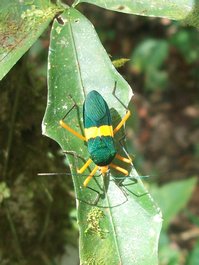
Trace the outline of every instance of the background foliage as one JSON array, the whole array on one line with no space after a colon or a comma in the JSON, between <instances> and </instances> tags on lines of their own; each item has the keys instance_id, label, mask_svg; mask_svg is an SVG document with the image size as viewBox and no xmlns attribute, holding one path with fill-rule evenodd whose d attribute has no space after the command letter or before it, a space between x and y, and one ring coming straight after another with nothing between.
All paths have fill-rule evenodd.
<instances>
[{"instance_id":1,"label":"background foliage","mask_svg":"<svg viewBox=\"0 0 199 265\"><path fill-rule=\"evenodd\" d=\"M134 124L129 124L128 135L132 153L136 155L135 162L142 175L150 175L149 187L161 206L167 223L162 233L160 244L160 264L180 264L193 265L198 264L198 253L199 245L197 239L199 235L198 187L193 176L198 177L199 137L199 106L198 102L199 86L199 66L198 33L196 29L189 27L185 27L178 22L172 22L166 19L145 18L102 10L93 6L83 5L79 8L94 24L103 43L112 60L122 57L131 59L120 71L134 88L136 95L133 99L134 106ZM1 136L0 140L1 150L0 156L2 162L0 166L1 175L0 192L1 209L0 214L0 258L1 264L54 264L58 259L73 264L68 259L68 255L63 256L65 247L69 244L73 246L68 252L74 253L72 260L77 260L75 248L77 244L77 229L75 219L75 203L71 179L67 176L47 177L38 177L37 172L64 172L67 165L65 160L57 145L51 140L41 136L40 126L46 103L46 76L47 48L49 44L49 28L1 82L0 98L1 102L0 117ZM176 208L172 213L167 209L173 209L174 198ZM174 179L175 183L166 184ZM188 198L192 198L187 207ZM197 189L193 192L195 185Z\"/></svg>"}]
</instances>

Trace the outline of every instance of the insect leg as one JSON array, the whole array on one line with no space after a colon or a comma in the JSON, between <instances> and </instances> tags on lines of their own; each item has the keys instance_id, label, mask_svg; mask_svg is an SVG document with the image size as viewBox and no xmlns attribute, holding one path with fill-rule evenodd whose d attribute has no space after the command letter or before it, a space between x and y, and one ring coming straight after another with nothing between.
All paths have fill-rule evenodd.
<instances>
[{"instance_id":1,"label":"insect leg","mask_svg":"<svg viewBox=\"0 0 199 265\"><path fill-rule=\"evenodd\" d=\"M128 175L128 171L123 168L116 165L112 163L108 165L113 168L127 176Z\"/></svg>"},{"instance_id":2,"label":"insect leg","mask_svg":"<svg viewBox=\"0 0 199 265\"><path fill-rule=\"evenodd\" d=\"M132 162L133 161L129 158L126 158L121 156L118 154L116 154L116 158L119 160L124 162L127 163L131 164Z\"/></svg>"},{"instance_id":3,"label":"insect leg","mask_svg":"<svg viewBox=\"0 0 199 265\"><path fill-rule=\"evenodd\" d=\"M131 114L130 110L127 110L127 112L125 116L124 116L120 122L115 128L113 131L114 136L121 128L125 123Z\"/></svg>"},{"instance_id":4,"label":"insect leg","mask_svg":"<svg viewBox=\"0 0 199 265\"><path fill-rule=\"evenodd\" d=\"M133 165L132 161L135 159L132 159L128 153L128 151L126 149L125 145L125 141L124 141L126 138L126 134L124 134L118 141L123 151L130 161L131 161L130 163L133 167Z\"/></svg>"},{"instance_id":5,"label":"insect leg","mask_svg":"<svg viewBox=\"0 0 199 265\"><path fill-rule=\"evenodd\" d=\"M91 164L92 160L89 158L86 163L82 166L82 168L77 170L77 172L81 174L87 169L90 164Z\"/></svg>"},{"instance_id":6,"label":"insect leg","mask_svg":"<svg viewBox=\"0 0 199 265\"><path fill-rule=\"evenodd\" d=\"M128 119L131 114L130 109L129 111L126 105L125 107L125 104L121 101L119 97L117 97L116 92L117 85L117 81L115 81L114 88L112 93L113 95L120 103L127 111L126 115L122 118L121 122L117 125L113 132L113 134L116 134L125 123L127 119Z\"/></svg>"},{"instance_id":7,"label":"insect leg","mask_svg":"<svg viewBox=\"0 0 199 265\"><path fill-rule=\"evenodd\" d=\"M96 206L99 200L102 195L100 192L91 187L87 186L87 185L92 177L93 177L100 190L101 188L95 178L94 175L96 171L95 170L94 172L95 168L94 169L91 173L86 179L84 182L86 182L87 180L86 187L84 183L84 187L85 187L95 192L97 195L93 202L91 203L82 199L83 198L76 198L80 201L87 204L92 206ZM80 169L78 169L78 158L82 158L80 159L85 160L75 152L73 151L64 151L65 154L72 155L74 157L75 161L75 167L77 172L79 173L83 173L84 169L85 171L88 166L89 166L92 161L91 159L88 159L87 162L83 161L85 162L84 166ZM92 173L92 176L91 175Z\"/></svg>"},{"instance_id":8,"label":"insect leg","mask_svg":"<svg viewBox=\"0 0 199 265\"><path fill-rule=\"evenodd\" d=\"M86 138L74 130L64 122L64 120L69 113L76 107L77 109L77 105L76 103L73 99L72 96L69 97L73 100L74 104L64 116L59 122L60 126L62 127L73 134L74 135L80 139L84 141L86 141Z\"/></svg>"},{"instance_id":9,"label":"insect leg","mask_svg":"<svg viewBox=\"0 0 199 265\"><path fill-rule=\"evenodd\" d=\"M62 120L60 120L59 123L61 126L62 127L67 130L80 139L84 141L86 141L86 138L74 130L70 127Z\"/></svg>"},{"instance_id":10,"label":"insect leg","mask_svg":"<svg viewBox=\"0 0 199 265\"><path fill-rule=\"evenodd\" d=\"M127 195L127 192L132 194L137 197L137 198L142 197L149 194L149 192L146 192L148 191L139 194L134 192L130 189L133 184L134 186L137 182L135 178L134 180L136 181L131 183L125 184L121 183L119 184L121 188L125 189L126 190L125 192Z\"/></svg>"},{"instance_id":11,"label":"insect leg","mask_svg":"<svg viewBox=\"0 0 199 265\"><path fill-rule=\"evenodd\" d=\"M116 98L125 109L128 110L127 106L125 106L125 104L121 101L119 97L117 97L116 92L117 85L117 81L115 81L114 86L112 93L115 98Z\"/></svg>"},{"instance_id":12,"label":"insect leg","mask_svg":"<svg viewBox=\"0 0 199 265\"><path fill-rule=\"evenodd\" d=\"M122 180L117 183L116 181L115 183L122 192L126 199L124 202L124 203L128 201L128 196L127 192L123 189Z\"/></svg>"},{"instance_id":13,"label":"insect leg","mask_svg":"<svg viewBox=\"0 0 199 265\"><path fill-rule=\"evenodd\" d=\"M105 205L103 202L103 198L104 200L107 195L108 197L106 189L105 191L104 189L102 192L100 192L96 190L91 187L87 186L86 188L87 188L96 193L97 193L97 195L93 202L90 203L86 202L87 204L98 207L99 208L112 208L117 207L121 205L122 205L128 201L128 199L126 191L115 182L116 184L123 194L125 198L123 201L115 205ZM102 199L102 203L100 205L100 199Z\"/></svg>"},{"instance_id":14,"label":"insect leg","mask_svg":"<svg viewBox=\"0 0 199 265\"><path fill-rule=\"evenodd\" d=\"M97 166L95 166L95 167L90 174L85 180L83 184L84 187L87 187L88 184L95 174L99 167Z\"/></svg>"},{"instance_id":15,"label":"insect leg","mask_svg":"<svg viewBox=\"0 0 199 265\"><path fill-rule=\"evenodd\" d=\"M100 192L96 190L91 187L87 186L86 188L87 188L97 193L97 195L93 202L92 201L91 205L96 206L98 203L100 199L100 198L102 195Z\"/></svg>"},{"instance_id":16,"label":"insect leg","mask_svg":"<svg viewBox=\"0 0 199 265\"><path fill-rule=\"evenodd\" d=\"M79 173L78 164L78 158L82 159L85 163L85 160L74 151L63 151L63 153L70 155L72 155L74 158L75 170L76 168L77 173Z\"/></svg>"}]
</instances>

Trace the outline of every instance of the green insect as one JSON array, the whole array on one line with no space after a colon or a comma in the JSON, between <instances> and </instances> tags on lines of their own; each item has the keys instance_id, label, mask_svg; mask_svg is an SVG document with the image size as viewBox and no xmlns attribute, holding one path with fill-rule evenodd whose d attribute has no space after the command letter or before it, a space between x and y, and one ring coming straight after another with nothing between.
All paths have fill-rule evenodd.
<instances>
[{"instance_id":1,"label":"green insect","mask_svg":"<svg viewBox=\"0 0 199 265\"><path fill-rule=\"evenodd\" d=\"M96 91L92 90L86 97L83 107L83 112L84 136L75 131L64 122L64 118L60 121L60 125L74 135L87 143L88 150L90 157L82 167L76 171L81 174L85 171L92 162L96 165L89 175L85 180L83 184L85 188L92 178L99 169L104 176L109 169L109 167L113 168L127 176L129 171L111 162L115 158L131 165L132 161L130 157L126 158L119 155L116 150L114 136L121 128L129 117L130 113L129 109L126 114L122 119L118 125L113 129L113 127L109 108L106 102L102 96Z\"/></svg>"}]
</instances>

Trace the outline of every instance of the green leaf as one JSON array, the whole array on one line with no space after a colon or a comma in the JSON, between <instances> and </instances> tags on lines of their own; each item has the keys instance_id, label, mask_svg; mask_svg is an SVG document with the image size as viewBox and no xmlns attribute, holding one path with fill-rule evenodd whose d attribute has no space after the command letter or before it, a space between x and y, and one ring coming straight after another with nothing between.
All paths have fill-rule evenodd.
<instances>
[{"instance_id":1,"label":"green leaf","mask_svg":"<svg viewBox=\"0 0 199 265\"><path fill-rule=\"evenodd\" d=\"M158 0L151 0L153 1L145 0L142 1L138 0L131 1L133 0L77 0L73 3L76 5L80 3L85 2L99 6L108 9L115 11L120 12L145 16L163 17L176 20L180 20L185 19L185 22L191 25L195 26L199 26L198 4L198 0L171 0L167 1L163 0L162 1Z\"/></svg>"},{"instance_id":2,"label":"green leaf","mask_svg":"<svg viewBox=\"0 0 199 265\"><path fill-rule=\"evenodd\" d=\"M161 209L163 214L163 229L167 229L170 223L175 216L185 207L189 200L192 194L194 189L197 182L197 178L190 178L186 180L182 180L163 185L163 186L159 188L154 186L151 190L151 192Z\"/></svg>"},{"instance_id":3,"label":"green leaf","mask_svg":"<svg viewBox=\"0 0 199 265\"><path fill-rule=\"evenodd\" d=\"M136 47L134 51L131 59L132 63L134 69L139 72L146 71L150 71L151 68L156 69L160 68L167 57L168 56L168 52L169 46L167 41L163 40L151 39L147 39L142 42Z\"/></svg>"},{"instance_id":4,"label":"green leaf","mask_svg":"<svg viewBox=\"0 0 199 265\"><path fill-rule=\"evenodd\" d=\"M22 56L31 46L38 38L46 28L52 19L59 10L61 9L50 4L49 0L28 0L22 1L8 0L1 0L0 5L0 81L8 72Z\"/></svg>"},{"instance_id":5,"label":"green leaf","mask_svg":"<svg viewBox=\"0 0 199 265\"><path fill-rule=\"evenodd\" d=\"M165 61L168 56L169 49L169 45L167 41L163 40L149 39L147 39L136 47L132 55L131 60L132 67L134 71L140 73L144 73L145 75L145 85L146 89L151 90L153 90L159 88L164 88L166 84L167 79L167 75L166 71L162 70L162 67Z\"/></svg>"},{"instance_id":6,"label":"green leaf","mask_svg":"<svg viewBox=\"0 0 199 265\"><path fill-rule=\"evenodd\" d=\"M199 36L198 32L195 32L195 30L186 30L182 29L178 31L171 37L170 42L170 43L176 47L178 51L180 51L184 58L185 58L186 62L191 64L192 63L197 62L199 57L199 48L198 44L199 40Z\"/></svg>"},{"instance_id":7,"label":"green leaf","mask_svg":"<svg viewBox=\"0 0 199 265\"><path fill-rule=\"evenodd\" d=\"M58 123L72 106L74 99L78 107L73 109L64 120L70 127L82 134L82 106L86 95L92 90L96 90L103 95L109 106L115 127L124 115L126 111L122 104L112 94L115 82L117 81L116 94L123 103L127 105L132 95L130 87L114 68L109 57L102 46L92 24L82 15L74 9L70 9L60 16L61 25L55 20L52 27L48 66L48 98L47 107L42 126L44 134L58 142L62 149L76 152L82 159L78 158L78 168L84 164L82 160L87 160L89 156L85 143L80 139L62 128ZM153 265L158 264L157 253L159 235L161 227L161 214L141 182L136 171L132 169L130 175L139 179L135 182L127 177L123 182L123 190L113 179L119 174L111 171L110 177L97 176L89 182L89 186L103 194L95 205L97 193L89 188L83 188L83 182L87 176L77 174L73 155L67 155L71 169L77 200L77 207L78 223L80 227L80 254L81 264L107 264L111 265L120 264L126 264ZM88 176L95 164L91 164L90 169L84 172ZM122 130L117 136L116 140L123 135Z\"/></svg>"},{"instance_id":8,"label":"green leaf","mask_svg":"<svg viewBox=\"0 0 199 265\"><path fill-rule=\"evenodd\" d=\"M195 245L192 251L188 257L188 259L186 265L198 265L199 263L199 240L198 240Z\"/></svg>"}]
</instances>

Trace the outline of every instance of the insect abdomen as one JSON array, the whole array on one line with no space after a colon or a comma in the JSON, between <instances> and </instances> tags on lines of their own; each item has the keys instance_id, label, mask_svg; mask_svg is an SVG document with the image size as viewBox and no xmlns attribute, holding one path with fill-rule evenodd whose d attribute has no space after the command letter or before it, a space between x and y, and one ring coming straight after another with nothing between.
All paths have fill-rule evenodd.
<instances>
[{"instance_id":1,"label":"insect abdomen","mask_svg":"<svg viewBox=\"0 0 199 265\"><path fill-rule=\"evenodd\" d=\"M101 166L105 166L110 164L114 158L116 154L116 150L115 148L114 141L113 137L107 136L100 136L102 137L91 138L88 142L88 149L91 158L95 164Z\"/></svg>"}]
</instances>

